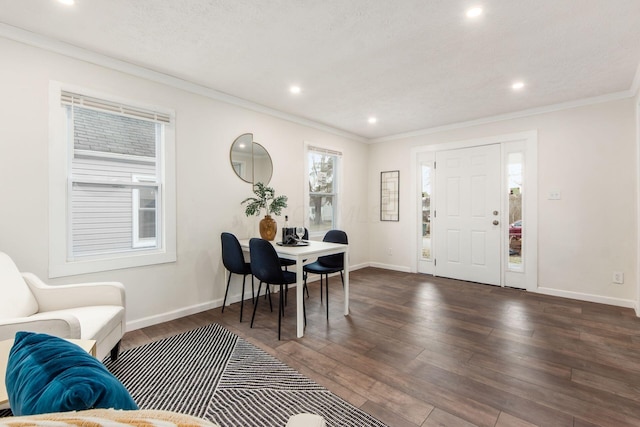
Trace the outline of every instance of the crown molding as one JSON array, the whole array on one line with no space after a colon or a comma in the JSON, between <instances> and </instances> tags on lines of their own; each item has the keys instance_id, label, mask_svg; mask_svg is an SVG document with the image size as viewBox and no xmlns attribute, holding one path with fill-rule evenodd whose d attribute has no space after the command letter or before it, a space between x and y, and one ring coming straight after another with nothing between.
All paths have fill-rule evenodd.
<instances>
[{"instance_id":1,"label":"crown molding","mask_svg":"<svg viewBox=\"0 0 640 427\"><path fill-rule=\"evenodd\" d=\"M377 138L369 140L369 143L375 143L388 142L408 138L432 134L486 124L513 119L537 115L606 102L633 97L637 91L633 87L629 90L593 97L530 109L468 121L455 123L431 128ZM634 81L634 85L638 85L640 79L637 72Z\"/></svg>"},{"instance_id":2,"label":"crown molding","mask_svg":"<svg viewBox=\"0 0 640 427\"><path fill-rule=\"evenodd\" d=\"M204 86L138 65L117 59L83 48L10 25L0 22L0 36L21 43L114 70L179 89L195 94L284 120L297 124L360 142L369 142L367 138L320 123L271 108Z\"/></svg>"},{"instance_id":3,"label":"crown molding","mask_svg":"<svg viewBox=\"0 0 640 427\"><path fill-rule=\"evenodd\" d=\"M497 122L553 112L600 103L623 99L635 96L640 92L640 63L638 66L631 87L627 90L600 96L551 105L462 122L376 138L368 138L339 129L311 120L287 113L182 79L131 63L117 59L4 23L0 22L0 36L15 41L73 58L179 89L195 94L301 125L360 142L369 143L387 142Z\"/></svg>"}]
</instances>

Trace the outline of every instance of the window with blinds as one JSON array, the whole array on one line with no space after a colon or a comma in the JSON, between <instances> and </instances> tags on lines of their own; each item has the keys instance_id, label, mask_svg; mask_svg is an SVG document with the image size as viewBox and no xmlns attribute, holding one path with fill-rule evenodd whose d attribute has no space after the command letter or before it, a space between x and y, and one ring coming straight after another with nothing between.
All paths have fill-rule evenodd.
<instances>
[{"instance_id":1,"label":"window with blinds","mask_svg":"<svg viewBox=\"0 0 640 427\"><path fill-rule=\"evenodd\" d=\"M67 118L66 138L72 153L69 171L68 214L69 233L68 258L74 260L107 254L128 252L161 248L162 211L158 208L162 206L162 172L159 161L163 144L164 127L172 121L169 115L69 92L61 91L61 102Z\"/></svg>"},{"instance_id":2,"label":"window with blinds","mask_svg":"<svg viewBox=\"0 0 640 427\"><path fill-rule=\"evenodd\" d=\"M311 145L307 145L307 163L308 167L307 174L309 191L307 204L308 208L309 230L312 234L322 234L329 230L337 228L339 201L339 163L343 154L338 151Z\"/></svg>"}]
</instances>

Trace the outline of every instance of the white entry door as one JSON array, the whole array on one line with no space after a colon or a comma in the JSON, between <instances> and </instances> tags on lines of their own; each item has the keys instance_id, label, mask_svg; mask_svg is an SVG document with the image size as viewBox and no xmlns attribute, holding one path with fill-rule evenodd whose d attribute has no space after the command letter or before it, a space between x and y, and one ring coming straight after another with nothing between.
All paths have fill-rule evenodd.
<instances>
[{"instance_id":1,"label":"white entry door","mask_svg":"<svg viewBox=\"0 0 640 427\"><path fill-rule=\"evenodd\" d=\"M499 144L436 152L435 175L436 187L434 240L435 275L469 281L495 285L501 285L501 196L501 149Z\"/></svg>"}]
</instances>

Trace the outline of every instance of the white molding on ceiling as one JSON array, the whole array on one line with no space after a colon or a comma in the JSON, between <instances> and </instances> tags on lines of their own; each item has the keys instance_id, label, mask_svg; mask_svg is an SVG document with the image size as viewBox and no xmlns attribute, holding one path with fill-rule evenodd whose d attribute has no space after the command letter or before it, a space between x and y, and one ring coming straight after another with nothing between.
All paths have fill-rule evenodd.
<instances>
[{"instance_id":1,"label":"white molding on ceiling","mask_svg":"<svg viewBox=\"0 0 640 427\"><path fill-rule=\"evenodd\" d=\"M305 126L360 142L370 142L367 138L311 120L277 110L185 80L138 65L117 59L64 42L4 23L0 22L0 36L5 38L49 51L145 79L236 106Z\"/></svg>"},{"instance_id":2,"label":"white molding on ceiling","mask_svg":"<svg viewBox=\"0 0 640 427\"><path fill-rule=\"evenodd\" d=\"M590 105L633 97L637 93L638 77L637 72L631 89L600 96L588 98L524 110L462 122L393 135L373 139L369 139L368 143L375 143L388 142L408 138L438 133L453 130L486 124L513 119L537 115ZM636 86L635 90L632 88Z\"/></svg>"},{"instance_id":3,"label":"white molding on ceiling","mask_svg":"<svg viewBox=\"0 0 640 427\"><path fill-rule=\"evenodd\" d=\"M147 68L102 54L4 23L0 22L0 36L5 38L73 58L179 89L195 94L301 125L364 143L375 143L386 142L458 129L512 119L520 118L632 97L640 93L640 63L638 66L630 89L605 95L535 108L462 122L376 138L368 138L308 119L271 108L204 86Z\"/></svg>"}]
</instances>

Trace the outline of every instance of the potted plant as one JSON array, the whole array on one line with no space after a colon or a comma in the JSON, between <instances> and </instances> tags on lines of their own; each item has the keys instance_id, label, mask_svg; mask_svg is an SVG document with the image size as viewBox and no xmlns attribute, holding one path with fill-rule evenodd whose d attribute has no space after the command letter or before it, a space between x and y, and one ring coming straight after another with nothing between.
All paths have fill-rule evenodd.
<instances>
[{"instance_id":1,"label":"potted plant","mask_svg":"<svg viewBox=\"0 0 640 427\"><path fill-rule=\"evenodd\" d=\"M287 196L275 196L275 192L273 188L265 186L263 183L259 182L254 185L253 190L256 197L249 197L242 201L241 204L247 204L245 210L246 216L254 215L259 216L263 207L265 210L265 216L260 222L259 230L262 238L270 241L274 239L277 233L277 223L271 216L272 213L278 217L281 213L282 209L287 207Z\"/></svg>"}]
</instances>

